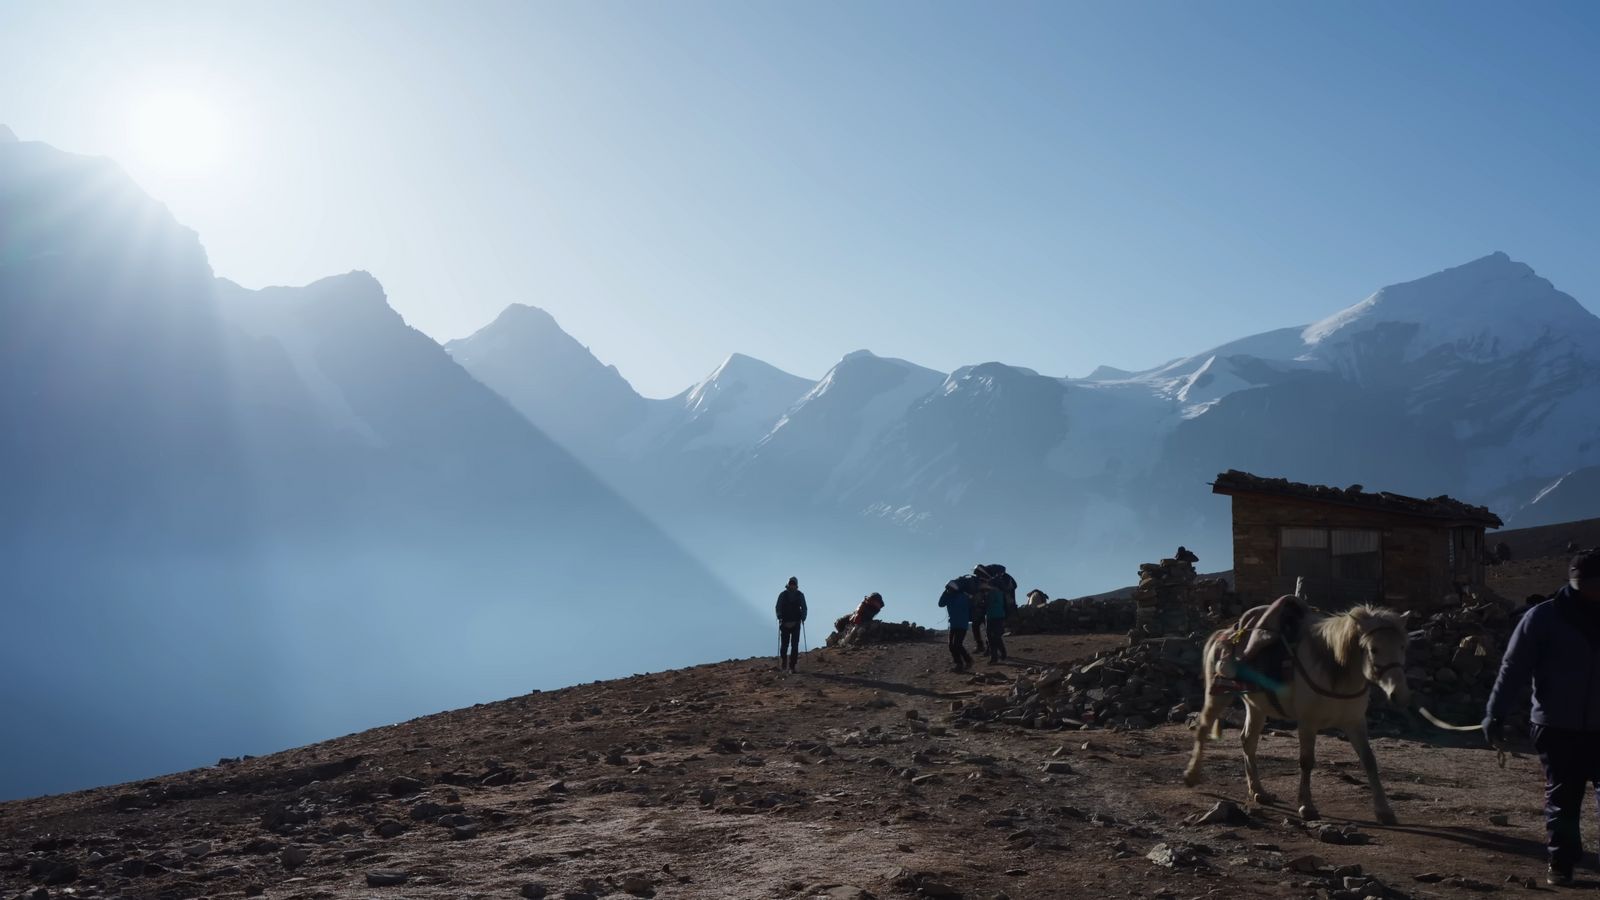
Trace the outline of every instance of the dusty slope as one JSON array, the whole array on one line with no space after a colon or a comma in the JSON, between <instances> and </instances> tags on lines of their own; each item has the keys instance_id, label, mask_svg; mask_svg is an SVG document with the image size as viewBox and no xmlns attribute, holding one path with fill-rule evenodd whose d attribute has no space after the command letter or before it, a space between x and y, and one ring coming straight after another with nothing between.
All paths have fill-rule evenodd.
<instances>
[{"instance_id":1,"label":"dusty slope","mask_svg":"<svg viewBox=\"0 0 1600 900\"><path fill-rule=\"evenodd\" d=\"M1185 825L1183 819L1226 797L1242 803L1242 779L1233 730L1208 758L1209 784L1190 792L1178 780L1191 735L1181 725L1124 733L955 730L943 725L953 701L1006 688L946 672L943 645L930 643L808 653L800 676L780 676L768 660L740 661L537 694L420 719L281 754L120 787L0 805L0 897L32 892L54 875L49 896L117 897L511 897L604 895L625 896L624 886L663 897L915 896L1021 897L1102 896L1247 897L1384 895L1361 880L1375 875L1393 896L1456 896L1484 889L1526 892L1506 879L1543 873L1537 762L1523 755L1499 771L1490 752L1379 739L1378 752L1402 826L1375 826L1352 752L1339 740L1325 738L1316 791L1329 823L1352 823L1371 844L1345 847L1321 842L1279 808L1255 809L1238 825ZM1083 657L1120 639L1094 636L1013 638L1011 676L1028 663ZM1261 747L1269 789L1293 796L1294 740L1269 735ZM1145 856L1158 845L1198 847L1200 865L1161 866ZM369 872L403 872L403 886L368 886ZM1067 762L1071 774L1046 774L1047 762Z\"/></svg>"}]
</instances>

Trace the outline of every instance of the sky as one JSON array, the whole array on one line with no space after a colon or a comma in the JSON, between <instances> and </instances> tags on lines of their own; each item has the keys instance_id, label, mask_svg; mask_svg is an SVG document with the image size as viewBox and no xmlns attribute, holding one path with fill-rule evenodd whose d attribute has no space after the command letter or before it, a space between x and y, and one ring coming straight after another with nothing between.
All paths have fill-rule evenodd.
<instances>
[{"instance_id":1,"label":"sky","mask_svg":"<svg viewBox=\"0 0 1600 900\"><path fill-rule=\"evenodd\" d=\"M1595 311L1600 303L1600 6L1590 3L1325 3L591 2L578 3L9 3L0 5L0 119L22 138L116 160L202 238L216 273L250 287L302 283L358 268L374 273L406 321L441 341L471 334L511 302L539 305L648 396L675 395L738 351L812 378L861 347L943 370L994 359L1057 375L1084 375L1101 363L1138 370L1254 332L1312 322L1389 285L1504 249Z\"/></svg>"}]
</instances>

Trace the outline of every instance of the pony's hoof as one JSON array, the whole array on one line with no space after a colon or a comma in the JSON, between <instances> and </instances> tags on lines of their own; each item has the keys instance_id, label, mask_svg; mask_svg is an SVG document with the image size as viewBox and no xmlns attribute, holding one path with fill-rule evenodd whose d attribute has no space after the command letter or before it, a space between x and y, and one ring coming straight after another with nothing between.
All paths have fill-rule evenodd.
<instances>
[{"instance_id":1,"label":"pony's hoof","mask_svg":"<svg viewBox=\"0 0 1600 900\"><path fill-rule=\"evenodd\" d=\"M1398 821L1395 814L1392 810L1384 809L1377 811L1376 816L1378 822L1383 825L1390 826L1397 825Z\"/></svg>"},{"instance_id":2,"label":"pony's hoof","mask_svg":"<svg viewBox=\"0 0 1600 900\"><path fill-rule=\"evenodd\" d=\"M1185 771L1184 780L1185 786L1192 788L1198 785L1202 780L1202 773L1197 770Z\"/></svg>"},{"instance_id":3,"label":"pony's hoof","mask_svg":"<svg viewBox=\"0 0 1600 900\"><path fill-rule=\"evenodd\" d=\"M1269 805L1277 802L1276 796L1265 792L1256 792L1251 795L1252 801L1259 805Z\"/></svg>"},{"instance_id":4,"label":"pony's hoof","mask_svg":"<svg viewBox=\"0 0 1600 900\"><path fill-rule=\"evenodd\" d=\"M1308 805L1303 805L1298 809L1299 814L1303 820L1310 821L1320 819L1320 813L1314 806Z\"/></svg>"}]
</instances>

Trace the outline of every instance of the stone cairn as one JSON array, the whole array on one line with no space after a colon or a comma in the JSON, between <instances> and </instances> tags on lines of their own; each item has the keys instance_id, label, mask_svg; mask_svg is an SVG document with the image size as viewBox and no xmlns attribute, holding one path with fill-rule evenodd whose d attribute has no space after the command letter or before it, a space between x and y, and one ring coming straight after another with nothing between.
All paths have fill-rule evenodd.
<instances>
[{"instance_id":1,"label":"stone cairn","mask_svg":"<svg viewBox=\"0 0 1600 900\"><path fill-rule=\"evenodd\" d=\"M1222 579L1198 579L1192 563L1177 559L1165 559L1139 566L1140 581L1134 592L1135 618L1129 636L1131 644L1155 636L1185 635L1211 627L1216 624L1237 619L1240 612L1238 600Z\"/></svg>"}]
</instances>

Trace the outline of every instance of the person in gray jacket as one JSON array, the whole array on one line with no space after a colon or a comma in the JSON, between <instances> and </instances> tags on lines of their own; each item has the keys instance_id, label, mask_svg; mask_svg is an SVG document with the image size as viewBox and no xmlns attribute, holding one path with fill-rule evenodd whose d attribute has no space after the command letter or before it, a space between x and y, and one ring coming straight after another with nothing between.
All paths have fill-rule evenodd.
<instances>
[{"instance_id":1,"label":"person in gray jacket","mask_svg":"<svg viewBox=\"0 0 1600 900\"><path fill-rule=\"evenodd\" d=\"M1591 784L1600 786L1600 552L1591 551L1575 555L1568 569L1569 583L1554 595L1522 615L1511 635L1486 711L1482 730L1491 744L1499 747L1503 738L1503 722L1513 703L1527 696L1532 682L1531 735L1545 773L1545 810L1549 867L1546 882L1555 885L1571 885L1574 866L1582 855L1580 827L1584 798Z\"/></svg>"}]
</instances>

